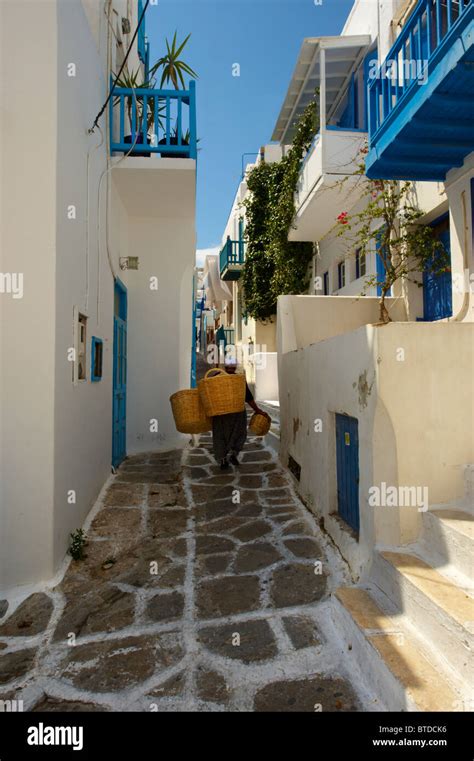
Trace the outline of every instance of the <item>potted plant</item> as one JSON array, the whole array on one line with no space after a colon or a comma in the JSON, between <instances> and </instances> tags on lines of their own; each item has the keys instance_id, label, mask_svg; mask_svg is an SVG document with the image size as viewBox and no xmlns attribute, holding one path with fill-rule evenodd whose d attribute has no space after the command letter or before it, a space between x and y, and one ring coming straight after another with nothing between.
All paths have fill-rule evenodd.
<instances>
[{"instance_id":1,"label":"potted plant","mask_svg":"<svg viewBox=\"0 0 474 761\"><path fill-rule=\"evenodd\" d=\"M136 111L136 128L134 132L124 136L124 142L132 145L143 144L144 140L144 128L146 119L146 125L147 143L150 144L151 140L149 133L154 124L154 115L152 105L148 100L146 114L144 111L144 100L142 95L128 95L126 98L126 105L128 122L132 130L132 112L134 100ZM129 89L149 89L153 88L155 83L153 79L139 81L139 77L140 71L138 70L129 74L123 73L120 79L116 81L116 86ZM150 156L150 152L145 152L132 150L129 155L132 156ZM118 97L113 105L116 105L119 101ZM163 106L158 110L162 112Z\"/></svg>"},{"instance_id":2,"label":"potted plant","mask_svg":"<svg viewBox=\"0 0 474 761\"><path fill-rule=\"evenodd\" d=\"M167 53L156 62L150 71L150 76L154 76L161 68L160 90L165 85L171 83L177 91L179 88L186 89L184 75L187 74L197 79L197 74L187 63L179 58L191 35L189 34L182 43L178 45L176 30L171 45L167 38L166 40ZM178 143L178 127L176 125L168 143L165 136L159 141L158 145L189 145L190 134L188 129L181 136L181 141ZM163 149L160 156L171 158L180 158L187 157L187 153L175 152L170 152Z\"/></svg>"}]
</instances>

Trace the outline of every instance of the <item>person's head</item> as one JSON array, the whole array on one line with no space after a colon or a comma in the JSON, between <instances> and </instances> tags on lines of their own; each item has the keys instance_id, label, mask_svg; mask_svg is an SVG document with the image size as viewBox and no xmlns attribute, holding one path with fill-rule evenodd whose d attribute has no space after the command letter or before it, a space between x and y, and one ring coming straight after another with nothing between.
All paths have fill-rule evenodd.
<instances>
[{"instance_id":1,"label":"person's head","mask_svg":"<svg viewBox=\"0 0 474 761\"><path fill-rule=\"evenodd\" d=\"M226 356L224 365L225 371L229 374L235 374L237 367L237 362L236 358L232 357L227 357Z\"/></svg>"}]
</instances>

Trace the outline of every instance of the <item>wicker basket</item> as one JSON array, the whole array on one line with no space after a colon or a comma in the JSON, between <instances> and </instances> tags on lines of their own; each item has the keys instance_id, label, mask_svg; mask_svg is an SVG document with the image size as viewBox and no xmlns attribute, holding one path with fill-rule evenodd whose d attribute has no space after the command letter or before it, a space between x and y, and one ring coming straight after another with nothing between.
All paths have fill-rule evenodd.
<instances>
[{"instance_id":1,"label":"wicker basket","mask_svg":"<svg viewBox=\"0 0 474 761\"><path fill-rule=\"evenodd\" d=\"M245 399L246 383L244 375L227 373L223 370L217 369L211 369L206 374L204 378L199 382L198 387L200 398L206 414L210 417L238 412L242 412L245 408ZM210 376L211 372L215 375Z\"/></svg>"},{"instance_id":2,"label":"wicker basket","mask_svg":"<svg viewBox=\"0 0 474 761\"><path fill-rule=\"evenodd\" d=\"M259 413L254 413L251 418L249 424L249 430L256 435L260 436L264 436L269 432L271 424L270 418L266 416Z\"/></svg>"},{"instance_id":3,"label":"wicker basket","mask_svg":"<svg viewBox=\"0 0 474 761\"><path fill-rule=\"evenodd\" d=\"M192 389L182 390L175 393L170 397L170 401L177 431L184 433L195 434L211 431L212 426L212 422L206 415L201 403L198 389Z\"/></svg>"}]
</instances>

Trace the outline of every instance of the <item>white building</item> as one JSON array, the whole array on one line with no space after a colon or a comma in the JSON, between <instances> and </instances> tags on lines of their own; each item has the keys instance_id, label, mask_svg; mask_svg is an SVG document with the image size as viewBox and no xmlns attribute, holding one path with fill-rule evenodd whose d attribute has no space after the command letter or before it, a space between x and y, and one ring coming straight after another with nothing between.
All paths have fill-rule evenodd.
<instances>
[{"instance_id":1,"label":"white building","mask_svg":"<svg viewBox=\"0 0 474 761\"><path fill-rule=\"evenodd\" d=\"M65 557L71 532L81 526L112 469L128 454L177 446L184 439L175 430L169 403L169 394L190 384L195 220L196 140L194 86L169 98L170 124L159 127L155 113L148 124L148 145L144 145L140 122L128 123L128 107L140 117L144 101L128 96L118 87L93 132L93 122L110 93L110 76L118 72L130 45L144 3L121 0L49 0L45 2L1 2L0 7L2 38L2 186L1 265L2 279L23 277L21 298L6 289L0 295L2 421L1 425L0 586L2 594L16 586L51 579ZM142 25L127 62L128 71L145 70L150 59ZM191 136L180 146L170 144L177 108L181 108L183 134L188 126ZM151 89L147 94L149 110L166 105ZM21 29L21 44L11 31Z\"/></svg>"},{"instance_id":2,"label":"white building","mask_svg":"<svg viewBox=\"0 0 474 761\"><path fill-rule=\"evenodd\" d=\"M474 305L473 300L474 141L473 82L472 61L473 5L440 1L356 0L340 37L305 39L273 136L284 144L291 140L292 126L319 85L321 127L302 165L296 198L295 226L290 239L318 243L315 272L323 286L318 295L279 297L277 331L281 417L281 459L291 469L301 496L322 523L348 563L357 586L337 592L333 608L338 630L352 645L352 656L385 691L388 705L396 710L462 710L468 708L472 681L472 544L474 447L472 382ZM368 170L371 178L413 180L415 197L424 215L420 223L434 224L451 258L451 272L431 289L423 273L419 273L420 288L402 281L395 285L388 306L393 323L379 325L376 288L360 299L366 277L377 273L376 250L362 264L333 231L340 212L360 210L360 183L355 178L339 183L356 170L360 146L369 139ZM398 67L395 79L369 77L374 55L380 64L393 59ZM420 62L424 87L401 69L402 59L411 56Z\"/></svg>"},{"instance_id":3,"label":"white building","mask_svg":"<svg viewBox=\"0 0 474 761\"><path fill-rule=\"evenodd\" d=\"M257 401L278 400L278 378L276 344L276 318L264 322L255 319L246 313L244 295L240 278L245 260L245 240L246 212L244 202L249 195L247 184L247 174L262 161L272 163L281 159L285 149L272 143L261 147L255 162L247 165L233 201L222 238L219 259L220 278L232 292L232 316L233 340L238 358L241 362L249 384L252 388Z\"/></svg>"}]
</instances>

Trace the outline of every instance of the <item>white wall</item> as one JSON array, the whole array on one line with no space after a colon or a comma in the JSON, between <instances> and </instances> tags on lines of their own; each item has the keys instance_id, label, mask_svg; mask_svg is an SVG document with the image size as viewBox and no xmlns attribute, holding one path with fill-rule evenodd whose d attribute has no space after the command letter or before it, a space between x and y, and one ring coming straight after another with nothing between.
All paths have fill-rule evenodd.
<instances>
[{"instance_id":1,"label":"white wall","mask_svg":"<svg viewBox=\"0 0 474 761\"><path fill-rule=\"evenodd\" d=\"M52 541L53 534L54 378L56 360L54 334L56 300L55 281L56 219L56 153L58 106L56 95L57 40L56 33L56 3L0 2L2 107L0 121L1 190L0 251L0 272L5 273L23 273L24 293L23 299L13 299L11 294L0 293L0 328L1 346L0 391L2 399L0 437L0 589L19 581L50 577L53 570ZM32 71L35 81L42 85L32 86Z\"/></svg>"},{"instance_id":2,"label":"white wall","mask_svg":"<svg viewBox=\"0 0 474 761\"><path fill-rule=\"evenodd\" d=\"M278 352L284 354L356 329L363 325L378 322L379 300L375 298L364 297L359 299L341 296L329 296L290 295L278 297L277 328L276 336ZM385 304L393 320L404 320L404 308L401 300L387 298Z\"/></svg>"},{"instance_id":3,"label":"white wall","mask_svg":"<svg viewBox=\"0 0 474 761\"><path fill-rule=\"evenodd\" d=\"M176 431L168 398L176 391L190 386L192 327L192 281L195 245L194 212L188 220L168 218L130 218L129 247L139 258L139 270L127 272L123 278L128 290L128 377L127 400L127 450L129 454L156 449L169 449L189 439ZM158 291L150 290L150 277L157 276L159 284ZM158 419L158 433L150 432L150 419Z\"/></svg>"},{"instance_id":4,"label":"white wall","mask_svg":"<svg viewBox=\"0 0 474 761\"><path fill-rule=\"evenodd\" d=\"M112 433L112 381L114 272L129 285L129 340L128 417L129 451L172 446L182 440L172 425L168 396L178 388L189 386L192 331L192 281L195 246L195 161L131 159L128 195L149 217L141 221L122 201L107 170L107 113L100 120L101 132L87 133L108 92L107 57L115 70L115 42L107 48L108 24L103 12L105 4L86 0L7 1L0 3L1 71L4 98L0 120L1 142L0 271L24 273L24 299L16 299L0 293L0 392L2 400L0 438L0 589L51 578L66 554L69 532L80 527L110 472ZM68 352L73 346L73 309L87 315L87 380L74 385ZM103 380L90 383L91 339L93 335L104 340ZM136 3L113 0L118 13L111 17L115 28L133 7L132 31L136 24ZM141 269L135 273L121 273L119 257L139 255ZM160 278L160 290L151 303L144 282L151 272ZM145 418L158 417L161 439L143 433ZM158 178L167 191L157 200L157 182L149 177ZM129 59L132 69L139 65L135 49ZM68 76L67 65L76 64L76 76ZM143 168L152 166L152 173L136 170L135 160ZM11 31L21 29L21 46ZM68 501L68 492L75 492L75 502ZM108 217L110 237L107 246L106 223ZM76 218L67 217L74 205ZM33 136L31 114L36 114ZM31 71L39 85L32 86Z\"/></svg>"},{"instance_id":5,"label":"white wall","mask_svg":"<svg viewBox=\"0 0 474 761\"><path fill-rule=\"evenodd\" d=\"M324 517L326 527L357 577L368 573L374 545L396 545L413 542L418 537L420 514L415 508L369 507L369 488L380 484L428 487L430 507L463 497L463 469L474 457L474 439L472 427L461 422L473 419L472 389L473 331L471 324L423 323L406 322L379 326L367 325L280 356L279 371L281 422L281 460L286 463L290 454L301 466L301 478L297 488L312 511ZM359 474L360 536L358 541L337 515L335 436L335 413L347 414L359 420ZM400 347L406 352L400 361ZM322 427L314 425L321 420Z\"/></svg>"}]
</instances>

